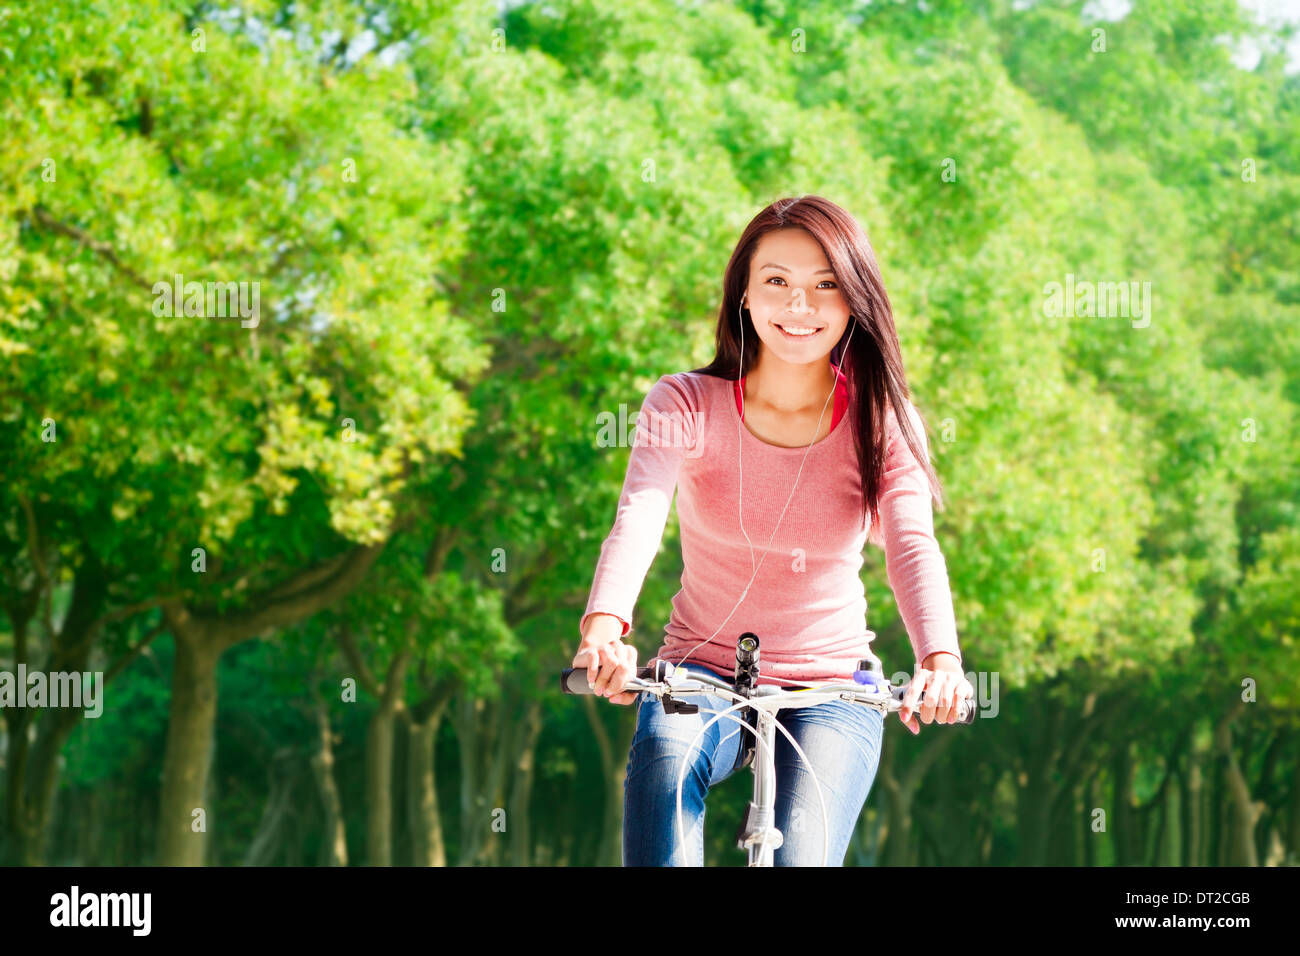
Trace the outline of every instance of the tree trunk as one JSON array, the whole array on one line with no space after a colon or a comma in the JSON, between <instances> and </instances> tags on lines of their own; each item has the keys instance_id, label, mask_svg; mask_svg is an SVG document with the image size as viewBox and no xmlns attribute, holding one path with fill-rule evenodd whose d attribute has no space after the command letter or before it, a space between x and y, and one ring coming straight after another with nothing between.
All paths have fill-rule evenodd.
<instances>
[{"instance_id":1,"label":"tree trunk","mask_svg":"<svg viewBox=\"0 0 1300 956\"><path fill-rule=\"evenodd\" d=\"M1045 700L1041 706L1033 707L1029 713L1035 724L1032 734L1027 738L1028 747L1017 777L1017 822L1021 837L1020 865L1041 866L1047 862L1053 819L1053 809L1062 797L1053 779L1058 760L1064 756L1065 748L1057 745L1065 740L1063 724L1065 715L1064 707L1050 700ZM1074 747L1081 746L1084 729L1081 725L1071 741ZM1083 717L1088 718L1095 704L1095 698L1088 700Z\"/></svg>"},{"instance_id":2,"label":"tree trunk","mask_svg":"<svg viewBox=\"0 0 1300 956\"><path fill-rule=\"evenodd\" d=\"M1094 811L1103 804L1097 773L1092 773L1086 779L1084 786L1085 803L1082 822L1084 841L1083 866L1094 867L1098 865L1098 842L1102 837L1093 829Z\"/></svg>"},{"instance_id":3,"label":"tree trunk","mask_svg":"<svg viewBox=\"0 0 1300 956\"><path fill-rule=\"evenodd\" d=\"M59 780L59 760L66 742L77 725L84 718L81 711L69 708L52 708L43 712L38 724L36 741L31 751L26 771L26 789L21 826L23 838L21 845L25 856L24 865L43 865L53 805ZM67 670L83 670L78 666Z\"/></svg>"},{"instance_id":4,"label":"tree trunk","mask_svg":"<svg viewBox=\"0 0 1300 956\"><path fill-rule=\"evenodd\" d=\"M1183 780L1183 797L1181 804L1182 830L1182 865L1186 867L1201 865L1202 843L1201 811L1203 795L1203 790L1200 756L1200 752L1194 743L1187 750L1187 768Z\"/></svg>"},{"instance_id":5,"label":"tree trunk","mask_svg":"<svg viewBox=\"0 0 1300 956\"><path fill-rule=\"evenodd\" d=\"M205 833L193 831L194 810L202 807L209 776L217 702L217 665L223 651L246 640L262 637L299 622L345 596L358 585L385 547L386 542L371 546L355 546L351 550L301 572L250 602L253 609L210 618L199 617L180 601L172 600L161 605L165 622L175 641L175 656L158 825L158 866L202 865L207 843Z\"/></svg>"},{"instance_id":6,"label":"tree trunk","mask_svg":"<svg viewBox=\"0 0 1300 956\"><path fill-rule=\"evenodd\" d=\"M346 866L348 861L346 837L341 799L334 773L333 734L330 726L328 709L317 695L315 701L315 711L317 723L317 747L311 758L311 766L323 812L321 866Z\"/></svg>"},{"instance_id":7,"label":"tree trunk","mask_svg":"<svg viewBox=\"0 0 1300 956\"><path fill-rule=\"evenodd\" d=\"M394 727L397 709L393 700L381 701L370 720L367 733L366 756L367 835L367 863L371 866L390 866L392 853L393 747Z\"/></svg>"},{"instance_id":8,"label":"tree trunk","mask_svg":"<svg viewBox=\"0 0 1300 956\"><path fill-rule=\"evenodd\" d=\"M885 866L908 866L910 861L910 847L907 842L911 829L911 806L910 795L894 772L894 747L886 746L879 763L877 776L884 799L885 822L882 831L882 837L885 841Z\"/></svg>"},{"instance_id":9,"label":"tree trunk","mask_svg":"<svg viewBox=\"0 0 1300 956\"><path fill-rule=\"evenodd\" d=\"M887 795L894 802L898 815L890 821L891 827L901 823L909 828L901 832L892 830L889 849L890 865L909 865L911 861L911 848L909 844L896 843L895 838L901 841L910 837L910 819L912 798L933 766L958 737L950 733L932 733L922 739L919 752L900 779L893 779L892 762L888 766L891 784L886 787ZM893 748L885 747L883 766ZM895 864L894 859L903 859L901 863Z\"/></svg>"},{"instance_id":10,"label":"tree trunk","mask_svg":"<svg viewBox=\"0 0 1300 956\"><path fill-rule=\"evenodd\" d=\"M294 803L293 793L296 780L295 753L291 747L282 747L273 755L268 772L269 789L266 805L257 831L249 845L244 861L244 866L269 866L274 864L286 840L285 832L289 825Z\"/></svg>"},{"instance_id":11,"label":"tree trunk","mask_svg":"<svg viewBox=\"0 0 1300 956\"><path fill-rule=\"evenodd\" d=\"M1260 805L1253 801L1246 781L1241 771L1233 748L1232 725L1242 708L1240 704L1215 727L1215 744L1220 756L1223 785L1222 798L1225 804L1224 865L1255 867L1258 863L1254 832L1261 810Z\"/></svg>"},{"instance_id":12,"label":"tree trunk","mask_svg":"<svg viewBox=\"0 0 1300 956\"><path fill-rule=\"evenodd\" d=\"M84 717L81 710L53 707L36 710L17 708L4 713L9 733L9 758L6 782L6 823L5 858L26 866L43 865L52 807L57 789L60 756L70 734ZM41 594L48 596L49 582L23 602L7 606L14 631L14 663L52 672L86 672L91 649L98 634L107 591L107 579L93 553L86 552L85 560L75 573L73 590L67 613L57 634L47 634L52 649L44 662L32 662L27 650L27 629ZM28 735L33 721L37 724L34 743Z\"/></svg>"},{"instance_id":13,"label":"tree trunk","mask_svg":"<svg viewBox=\"0 0 1300 956\"><path fill-rule=\"evenodd\" d=\"M1126 739L1115 748L1112 763L1113 789L1111 830L1116 866L1129 866L1135 864L1136 822L1134 817L1133 766L1131 751L1131 740Z\"/></svg>"},{"instance_id":14,"label":"tree trunk","mask_svg":"<svg viewBox=\"0 0 1300 956\"><path fill-rule=\"evenodd\" d=\"M1205 866L1223 866L1225 857L1223 842L1223 836L1226 830L1222 822L1223 813L1221 760L1214 758L1212 751L1208 751L1207 764L1209 770L1208 779L1203 790L1203 825L1205 833Z\"/></svg>"},{"instance_id":15,"label":"tree trunk","mask_svg":"<svg viewBox=\"0 0 1300 956\"><path fill-rule=\"evenodd\" d=\"M0 856L0 865L35 866L40 854L35 850L36 839L28 813L26 797L27 771L30 749L29 725L38 712L24 708L15 708L0 711L6 723L6 739L7 749L5 782L6 786L4 823L5 831L0 842L4 852ZM25 622L18 619L11 610L11 617L15 634L15 670L18 663L27 663L25 649Z\"/></svg>"},{"instance_id":16,"label":"tree trunk","mask_svg":"<svg viewBox=\"0 0 1300 956\"><path fill-rule=\"evenodd\" d=\"M26 865L31 836L27 831L24 797L29 740L27 728L34 712L24 708L0 708L0 717L4 722L6 731L5 794L4 830L0 834L0 866ZM10 619L13 636L13 664L15 671L19 663L30 663L27 648L27 629L39 603L39 590L33 590L15 595L14 602L4 606Z\"/></svg>"},{"instance_id":17,"label":"tree trunk","mask_svg":"<svg viewBox=\"0 0 1300 956\"><path fill-rule=\"evenodd\" d=\"M495 826L501 818L499 811L506 810L505 773L517 760L520 723L511 721L509 716L520 704L508 686L503 693L489 703L483 699L462 695L459 705L453 711L460 752L461 774L461 841L459 866L492 865L501 862L508 850L509 835L515 820L513 811L505 817L505 832L501 833Z\"/></svg>"},{"instance_id":18,"label":"tree trunk","mask_svg":"<svg viewBox=\"0 0 1300 956\"><path fill-rule=\"evenodd\" d=\"M220 654L214 642L202 634L186 634L187 628L173 628L175 650L159 819L158 864L162 866L203 866L207 842L206 832L195 829L195 809L203 808L208 816L204 795L209 774L217 701L217 665Z\"/></svg>"},{"instance_id":19,"label":"tree trunk","mask_svg":"<svg viewBox=\"0 0 1300 956\"><path fill-rule=\"evenodd\" d=\"M1261 866L1277 866L1286 854L1281 837L1281 824L1284 819L1284 809L1282 805L1282 787L1274 783L1275 772L1285 744L1285 732L1274 732L1277 728L1269 726L1265 732L1269 740L1262 766L1254 792L1261 798L1256 802L1261 812L1256 823L1256 850ZM1243 755L1241 765L1248 766L1251 762L1249 755Z\"/></svg>"},{"instance_id":20,"label":"tree trunk","mask_svg":"<svg viewBox=\"0 0 1300 956\"><path fill-rule=\"evenodd\" d=\"M1029 756L1029 768L1019 776L1017 794L1017 823L1021 835L1020 866L1041 866L1046 864L1048 856L1052 805L1055 789L1050 778L1053 749L1048 741L1038 737L1039 750Z\"/></svg>"},{"instance_id":21,"label":"tree trunk","mask_svg":"<svg viewBox=\"0 0 1300 956\"><path fill-rule=\"evenodd\" d=\"M1183 791L1176 778L1174 785L1167 788L1165 798L1165 810L1161 844L1162 850L1158 858L1154 865L1171 867L1178 866L1182 856L1181 841L1181 828L1178 823L1181 817Z\"/></svg>"},{"instance_id":22,"label":"tree trunk","mask_svg":"<svg viewBox=\"0 0 1300 956\"><path fill-rule=\"evenodd\" d=\"M84 810L78 817L80 828L76 866L99 866L98 846L104 825L101 819L101 806L98 789L91 789L84 794Z\"/></svg>"},{"instance_id":23,"label":"tree trunk","mask_svg":"<svg viewBox=\"0 0 1300 956\"><path fill-rule=\"evenodd\" d=\"M636 721L634 711L630 719L624 718L620 733L615 736L616 741L613 756L613 763L610 769L611 794L610 809L611 822L609 836L613 844L612 855L616 865L622 865L622 823L624 804L626 775L631 746L636 731Z\"/></svg>"},{"instance_id":24,"label":"tree trunk","mask_svg":"<svg viewBox=\"0 0 1300 956\"><path fill-rule=\"evenodd\" d=\"M1286 842L1288 860L1300 862L1300 760L1297 760L1292 779Z\"/></svg>"},{"instance_id":25,"label":"tree trunk","mask_svg":"<svg viewBox=\"0 0 1300 956\"><path fill-rule=\"evenodd\" d=\"M514 767L514 777L509 805L511 809L511 824L509 828L510 866L529 866L531 853L530 816L531 792L534 777L536 746L541 727L541 699L534 696L528 703L522 721L522 732Z\"/></svg>"},{"instance_id":26,"label":"tree trunk","mask_svg":"<svg viewBox=\"0 0 1300 956\"><path fill-rule=\"evenodd\" d=\"M507 769L514 765L516 757L516 742L521 735L521 722L510 717L516 709L514 694L503 694L492 702L494 712L495 746L483 750L492 755L483 780L483 791L491 814L492 826L485 832L491 839L486 842L481 862L485 865L494 866L501 865L508 852L510 836L516 824L516 809L513 805L507 806L505 779ZM497 819L505 825L504 833L496 829Z\"/></svg>"},{"instance_id":27,"label":"tree trunk","mask_svg":"<svg viewBox=\"0 0 1300 956\"><path fill-rule=\"evenodd\" d=\"M461 694L455 705L453 720L457 736L460 768L460 829L458 866L472 866L478 845L478 812L477 774L478 718L482 708L482 700L471 695L466 691Z\"/></svg>"},{"instance_id":28,"label":"tree trunk","mask_svg":"<svg viewBox=\"0 0 1300 956\"><path fill-rule=\"evenodd\" d=\"M873 867L879 864L884 828L884 814L876 807L868 807L866 811L867 821L863 828L857 856L857 865L865 867ZM978 842L975 849L978 854ZM978 856L974 862L978 865Z\"/></svg>"},{"instance_id":29,"label":"tree trunk","mask_svg":"<svg viewBox=\"0 0 1300 956\"><path fill-rule=\"evenodd\" d=\"M436 705L424 722L410 721L408 770L410 826L412 838L413 866L445 867L447 863L436 784L436 742L446 704L445 700Z\"/></svg>"},{"instance_id":30,"label":"tree trunk","mask_svg":"<svg viewBox=\"0 0 1300 956\"><path fill-rule=\"evenodd\" d=\"M621 834L622 816L621 812L622 790L625 772L626 751L621 755L616 753L617 745L612 739L601 717L596 698L591 695L585 695L580 698L597 744L600 757L601 777L604 784L603 816L596 862L597 866L618 866L622 863Z\"/></svg>"}]
</instances>

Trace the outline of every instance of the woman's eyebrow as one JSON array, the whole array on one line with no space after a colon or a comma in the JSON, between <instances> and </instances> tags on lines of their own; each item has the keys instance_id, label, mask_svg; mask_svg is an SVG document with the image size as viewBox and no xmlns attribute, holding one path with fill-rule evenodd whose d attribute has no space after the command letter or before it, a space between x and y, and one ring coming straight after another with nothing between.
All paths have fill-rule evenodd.
<instances>
[{"instance_id":1,"label":"woman's eyebrow","mask_svg":"<svg viewBox=\"0 0 1300 956\"><path fill-rule=\"evenodd\" d=\"M758 268L762 269L771 268L786 272L790 272L790 269L782 265L774 263L765 263ZM830 274L834 274L832 269L827 268L818 271L813 275Z\"/></svg>"}]
</instances>

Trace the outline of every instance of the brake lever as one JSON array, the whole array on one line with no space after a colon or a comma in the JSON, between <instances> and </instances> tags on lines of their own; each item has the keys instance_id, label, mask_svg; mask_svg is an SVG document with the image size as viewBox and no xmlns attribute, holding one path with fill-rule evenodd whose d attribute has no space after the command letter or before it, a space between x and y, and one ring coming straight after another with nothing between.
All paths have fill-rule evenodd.
<instances>
[{"instance_id":1,"label":"brake lever","mask_svg":"<svg viewBox=\"0 0 1300 956\"><path fill-rule=\"evenodd\" d=\"M700 710L698 705L676 700L672 698L671 689L660 696L660 700L665 714L694 714ZM672 676L676 669L672 661L655 660L653 678L655 682L666 683L667 679Z\"/></svg>"}]
</instances>

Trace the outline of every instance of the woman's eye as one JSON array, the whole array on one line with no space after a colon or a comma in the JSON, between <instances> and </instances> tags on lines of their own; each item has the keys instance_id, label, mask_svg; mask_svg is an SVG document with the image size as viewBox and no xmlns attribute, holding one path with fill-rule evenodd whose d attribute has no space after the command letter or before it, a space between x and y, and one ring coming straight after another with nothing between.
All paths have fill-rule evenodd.
<instances>
[{"instance_id":1,"label":"woman's eye","mask_svg":"<svg viewBox=\"0 0 1300 956\"><path fill-rule=\"evenodd\" d=\"M833 282L827 278L825 278L817 285L827 285L832 287L832 289L836 289L835 281ZM766 281L770 282L775 281L785 282L785 280L779 276L773 276Z\"/></svg>"}]
</instances>

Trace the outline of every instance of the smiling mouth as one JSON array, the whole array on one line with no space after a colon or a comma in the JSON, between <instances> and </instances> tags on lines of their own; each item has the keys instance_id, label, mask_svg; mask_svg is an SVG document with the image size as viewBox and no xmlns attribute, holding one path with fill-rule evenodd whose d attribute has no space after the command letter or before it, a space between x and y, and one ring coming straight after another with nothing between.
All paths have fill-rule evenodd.
<instances>
[{"instance_id":1,"label":"smiling mouth","mask_svg":"<svg viewBox=\"0 0 1300 956\"><path fill-rule=\"evenodd\" d=\"M783 324L773 323L783 334L786 337L792 339L806 339L813 338L822 331L825 327L812 326L793 322Z\"/></svg>"}]
</instances>

